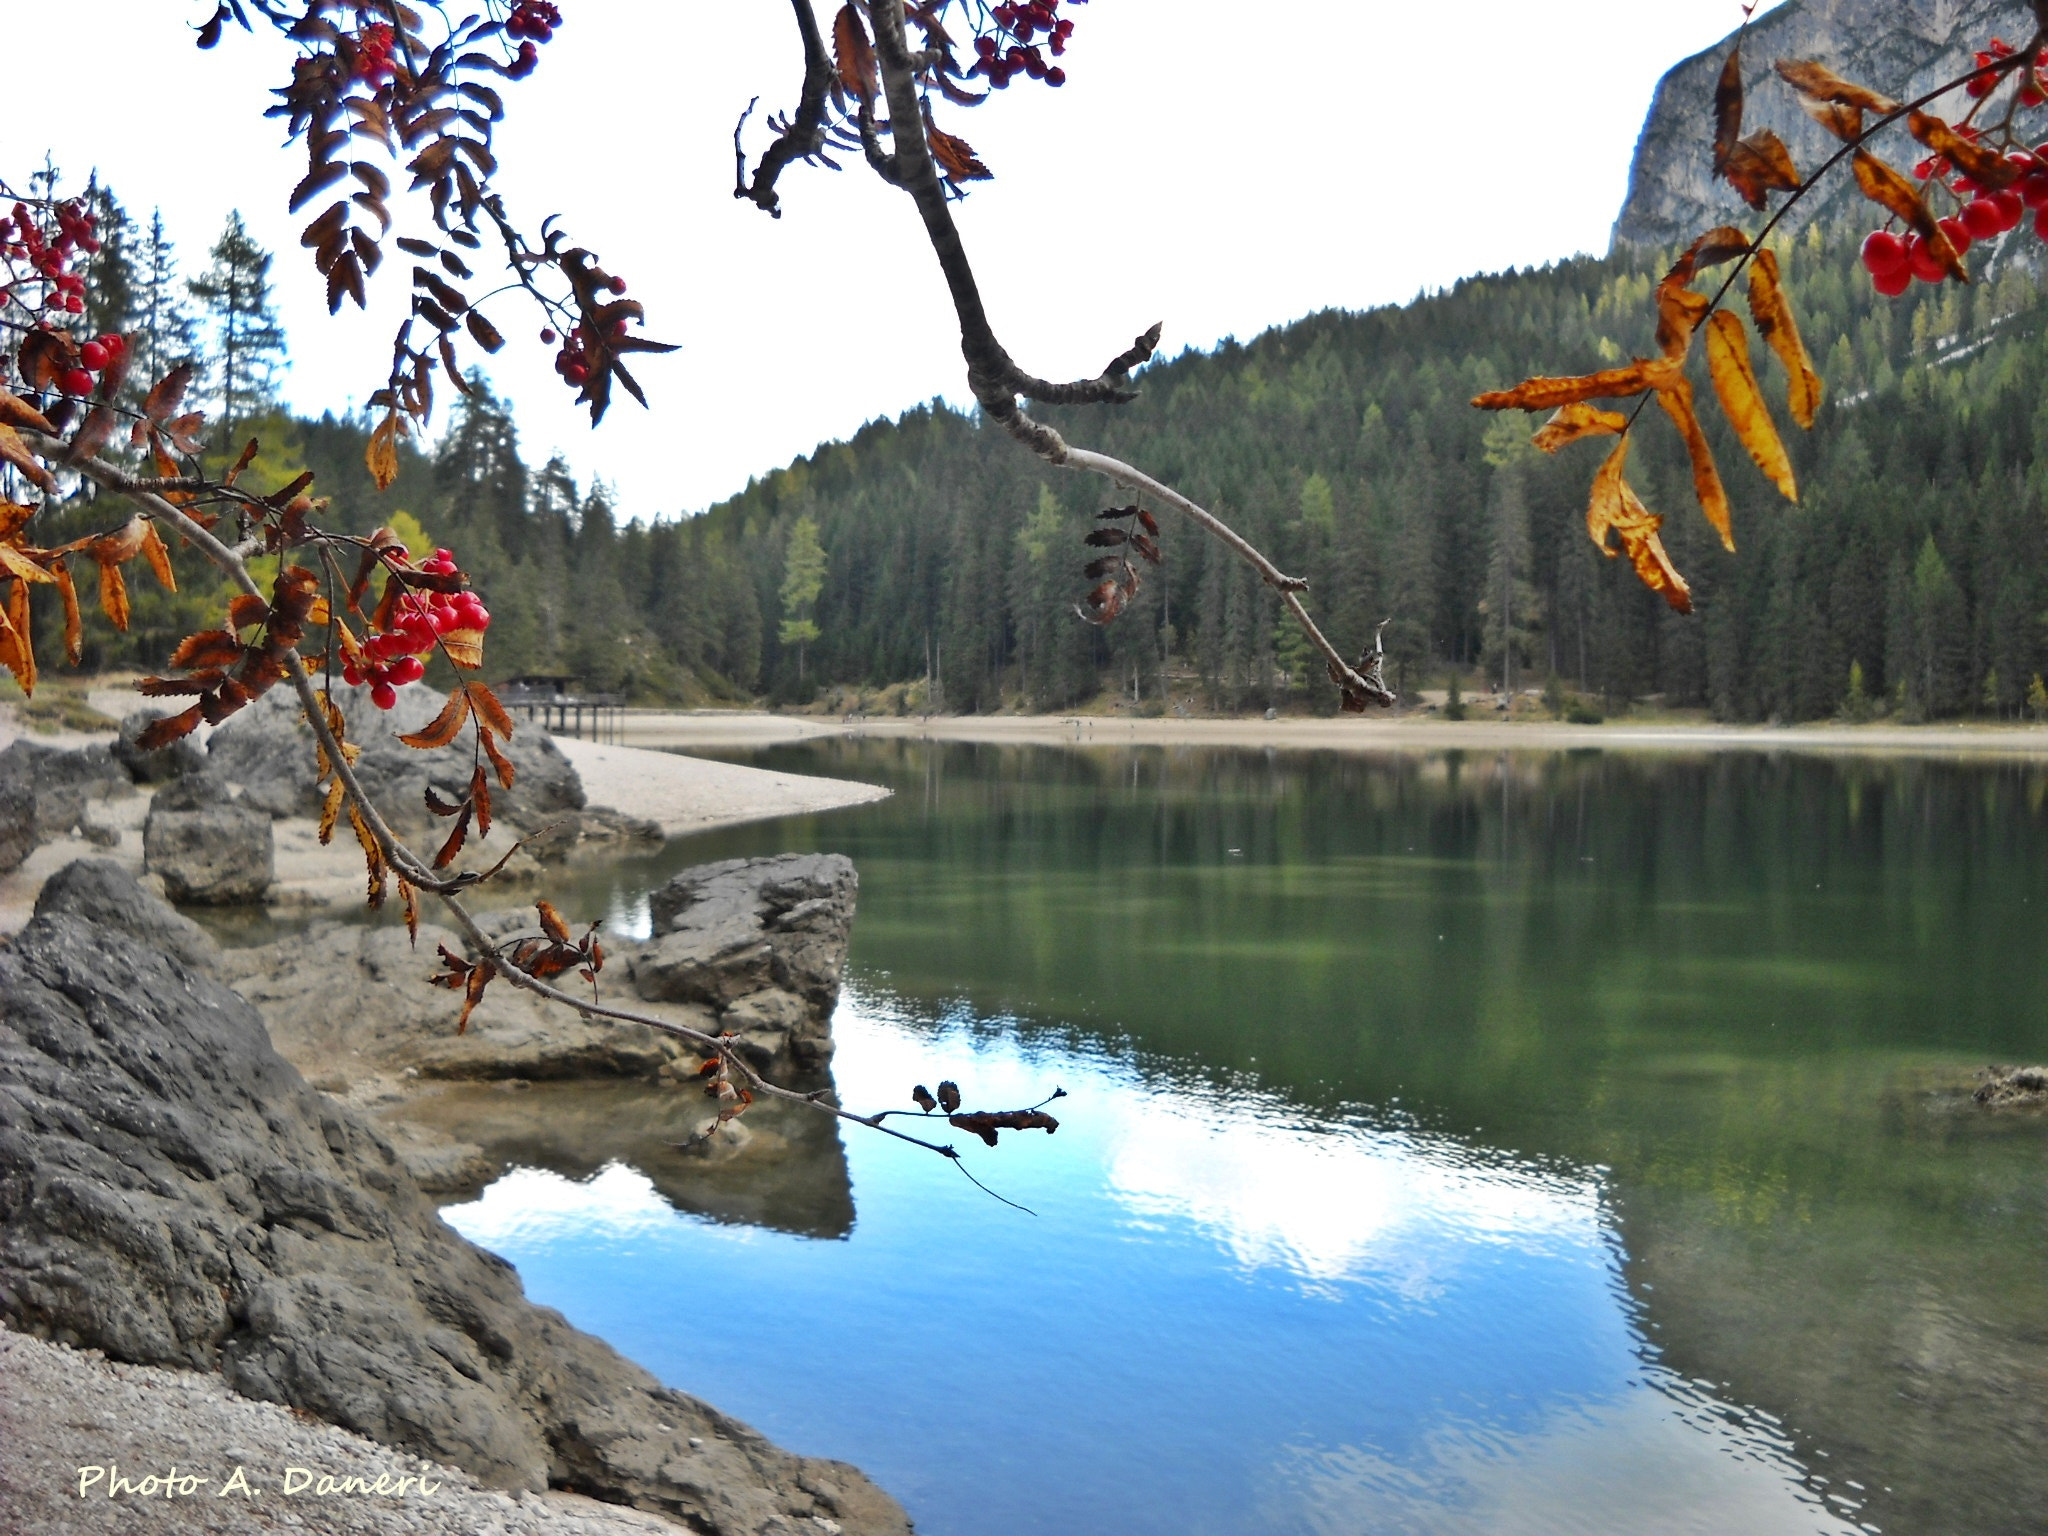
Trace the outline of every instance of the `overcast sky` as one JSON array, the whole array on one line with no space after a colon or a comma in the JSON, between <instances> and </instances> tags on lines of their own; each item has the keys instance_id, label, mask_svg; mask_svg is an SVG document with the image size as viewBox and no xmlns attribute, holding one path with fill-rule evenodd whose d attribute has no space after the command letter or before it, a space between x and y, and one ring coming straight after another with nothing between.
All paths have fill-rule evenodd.
<instances>
[{"instance_id":1,"label":"overcast sky","mask_svg":"<svg viewBox=\"0 0 2048 1536\"><path fill-rule=\"evenodd\" d=\"M1061 90L1021 80L983 107L942 117L996 172L957 211L995 324L1023 366L1045 377L1091 375L1153 320L1164 321L1167 353L1252 334L1317 310L1397 303L1470 274L1605 249L1641 120L1662 71L1727 34L1741 19L1736 0L1304 0L1262 7L1211 0L1096 0L1070 8L1077 27ZM694 513L816 445L937 395L966 398L952 314L910 201L860 168L788 172L779 222L732 198L732 125L754 93L766 109L793 105L799 60L786 0L558 0L566 19L534 75L510 90L500 183L523 222L554 211L649 306L647 333L684 349L637 368L655 409L622 398L595 434L555 377L526 310L504 301L490 310L513 341L489 366L495 386L513 396L529 461L560 449L580 474L613 483L623 517ZM234 206L273 251L278 302L292 341L288 401L303 413L347 409L382 382L410 262L387 265L370 313L333 321L285 203L306 162L260 114L281 71L281 44L232 32L212 55L194 51L189 28L211 11L210 0L71 0L9 11L9 52L66 62L8 77L9 177L49 150L73 179L96 167L133 211L158 203L191 271ZM748 142L756 154L768 138L757 111Z\"/></svg>"}]
</instances>

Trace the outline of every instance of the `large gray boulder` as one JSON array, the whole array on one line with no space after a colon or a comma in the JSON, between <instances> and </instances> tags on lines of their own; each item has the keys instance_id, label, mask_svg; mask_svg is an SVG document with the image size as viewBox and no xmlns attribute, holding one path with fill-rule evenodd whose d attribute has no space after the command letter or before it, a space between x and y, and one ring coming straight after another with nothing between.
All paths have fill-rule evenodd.
<instances>
[{"instance_id":1,"label":"large gray boulder","mask_svg":"<svg viewBox=\"0 0 2048 1536\"><path fill-rule=\"evenodd\" d=\"M142 887L128 871L106 859L79 859L64 866L49 876L37 898L36 912L48 916L73 916L119 930L148 948L190 968L214 971L223 956L218 944L203 928Z\"/></svg>"},{"instance_id":2,"label":"large gray boulder","mask_svg":"<svg viewBox=\"0 0 2048 1536\"><path fill-rule=\"evenodd\" d=\"M19 866L39 842L36 824L36 797L28 784L17 782L0 782L0 873L5 873Z\"/></svg>"},{"instance_id":3,"label":"large gray boulder","mask_svg":"<svg viewBox=\"0 0 2048 1536\"><path fill-rule=\"evenodd\" d=\"M387 1443L449 1462L501 1487L558 1486L668 1514L696 1531L731 1536L826 1528L859 1533L907 1533L903 1511L851 1466L787 1455L744 1425L660 1383L554 1313L526 1302L513 1269L448 1229L374 1129L310 1086L271 1047L257 1012L231 990L112 926L51 901L0 955L0 1312L17 1330L141 1363L220 1371L243 1394L294 1406Z\"/></svg>"},{"instance_id":4,"label":"large gray boulder","mask_svg":"<svg viewBox=\"0 0 2048 1536\"><path fill-rule=\"evenodd\" d=\"M365 688L338 688L336 695L350 740L364 748L355 769L366 791L397 825L413 831L435 823L423 805L429 784L444 798L457 801L466 791L474 763L475 736L469 725L449 747L428 752L407 747L397 737L418 730L437 717L446 695L421 683L398 689L398 703L390 712L376 709ZM317 815L319 808L314 741L294 691L278 686L223 724L211 737L202 778L211 783L239 786L243 802L274 817ZM545 731L523 723L503 746L516 771L512 789L492 788L493 818L520 832L536 830L584 806L584 792L576 771Z\"/></svg>"},{"instance_id":5,"label":"large gray boulder","mask_svg":"<svg viewBox=\"0 0 2048 1536\"><path fill-rule=\"evenodd\" d=\"M143 836L145 870L162 878L166 894L175 902L204 905L234 905L261 902L275 878L275 842L270 818L260 811L220 796L200 779L186 779L160 790L151 801Z\"/></svg>"},{"instance_id":6,"label":"large gray boulder","mask_svg":"<svg viewBox=\"0 0 2048 1536\"><path fill-rule=\"evenodd\" d=\"M96 742L80 748L59 748L20 737L0 753L0 785L32 794L37 842L63 836L86 820L88 808L97 802L134 795L135 789L127 772L114 757L110 745Z\"/></svg>"},{"instance_id":7,"label":"large gray boulder","mask_svg":"<svg viewBox=\"0 0 2048 1536\"><path fill-rule=\"evenodd\" d=\"M682 872L650 895L654 934L647 946L629 958L629 974L643 999L699 1003L721 1012L721 1026L740 1035L742 1047L762 1067L822 1070L831 1056L830 1015L837 1002L858 888L855 866L843 855L808 854L715 863Z\"/></svg>"}]
</instances>

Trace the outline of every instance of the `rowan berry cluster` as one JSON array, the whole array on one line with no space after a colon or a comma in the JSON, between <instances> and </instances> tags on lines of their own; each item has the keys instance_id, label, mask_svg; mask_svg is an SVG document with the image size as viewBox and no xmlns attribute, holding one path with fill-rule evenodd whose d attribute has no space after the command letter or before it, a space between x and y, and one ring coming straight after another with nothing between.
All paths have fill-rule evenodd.
<instances>
[{"instance_id":1,"label":"rowan berry cluster","mask_svg":"<svg viewBox=\"0 0 2048 1536\"><path fill-rule=\"evenodd\" d=\"M56 224L55 235L46 232L25 203L16 202L9 217L0 217L0 252L12 261L27 263L37 280L47 285L46 308L80 315L85 309L85 278L69 268L75 253L96 254L102 248L96 234L97 217L75 200L56 204L51 209ZM21 302L25 308L37 308L10 287L0 287L0 310L11 301Z\"/></svg>"},{"instance_id":2,"label":"rowan berry cluster","mask_svg":"<svg viewBox=\"0 0 2048 1536\"><path fill-rule=\"evenodd\" d=\"M1954 168L1946 156L1928 157L1913 168L1920 179L1944 184L1961 203L1959 212L1936 222L1960 256L1974 243L1994 238L2018 227L2032 210L2036 235L2048 241L2048 141L2030 151L2011 151L2004 159L2019 174L2013 184L1995 191L1961 175L1952 175ZM1915 279L1938 284L1949 275L1922 234L1877 230L1864 240L1860 257L1877 291L1887 296L1901 295ZM1975 131L1965 127L1960 132L1975 138Z\"/></svg>"},{"instance_id":3,"label":"rowan berry cluster","mask_svg":"<svg viewBox=\"0 0 2048 1536\"><path fill-rule=\"evenodd\" d=\"M995 5L990 13L999 31L978 36L975 43L978 58L967 74L985 76L993 88L1003 88L1021 72L1055 87L1065 84L1066 74L1058 65L1048 65L1037 39L1044 37L1044 48L1055 56L1063 55L1075 23L1056 14L1060 0L1017 0Z\"/></svg>"},{"instance_id":4,"label":"rowan berry cluster","mask_svg":"<svg viewBox=\"0 0 2048 1536\"><path fill-rule=\"evenodd\" d=\"M2048 100L2048 57L2038 52L2021 74L2017 95L2021 106L2036 107ZM2015 50L2001 38L1992 37L1987 50L1974 53L1974 64L1979 69L1984 69L2002 60L2013 57ZM2003 77L1999 75L1987 75L1970 81L1965 88L1968 95L1977 100L1993 94Z\"/></svg>"},{"instance_id":5,"label":"rowan berry cluster","mask_svg":"<svg viewBox=\"0 0 2048 1536\"><path fill-rule=\"evenodd\" d=\"M370 632L361 647L366 664L350 663L343 668L344 681L353 686L370 683L372 703L387 711L395 706L397 687L420 680L424 673L424 656L432 651L441 638L459 631L484 632L492 618L482 601L473 591L463 590L451 594L416 590L403 593L396 601L390 627ZM418 567L422 573L449 576L460 574L451 551L443 547Z\"/></svg>"},{"instance_id":6,"label":"rowan berry cluster","mask_svg":"<svg viewBox=\"0 0 2048 1536\"><path fill-rule=\"evenodd\" d=\"M395 73L393 58L395 40L393 27L385 22L365 27L355 38L355 57L353 69L356 77L374 85L391 79Z\"/></svg>"},{"instance_id":7,"label":"rowan berry cluster","mask_svg":"<svg viewBox=\"0 0 2048 1536\"><path fill-rule=\"evenodd\" d=\"M532 72L538 61L537 44L548 42L562 21L559 9L547 0L517 0L505 23L506 35L521 39L514 63L508 67L507 73L514 78L521 78Z\"/></svg>"}]
</instances>

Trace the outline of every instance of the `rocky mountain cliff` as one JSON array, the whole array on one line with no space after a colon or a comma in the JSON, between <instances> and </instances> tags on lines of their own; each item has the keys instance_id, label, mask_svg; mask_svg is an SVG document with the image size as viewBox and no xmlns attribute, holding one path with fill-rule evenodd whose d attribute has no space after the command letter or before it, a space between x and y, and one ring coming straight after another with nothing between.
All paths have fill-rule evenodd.
<instances>
[{"instance_id":1,"label":"rocky mountain cliff","mask_svg":"<svg viewBox=\"0 0 2048 1536\"><path fill-rule=\"evenodd\" d=\"M1803 172L1836 148L1836 141L1802 111L1791 91L1775 78L1771 67L1777 58L1813 58L1846 77L1905 100L1958 74L1994 34L2018 44L2032 33L2031 7L2022 0L1789 0L1756 21L1743 44L1747 132L1768 125L1782 137ZM1715 83L1732 41L1732 37L1674 66L1661 80L1638 141L1628 193L1612 234L1614 246L1675 244L1719 222L1742 221L1749 213L1730 188L1714 179L1711 168L1712 106ZM1799 224L1855 195L1845 174L1802 204L1791 221ZM1898 146L1888 158L1910 162L1921 152L1897 129Z\"/></svg>"}]
</instances>

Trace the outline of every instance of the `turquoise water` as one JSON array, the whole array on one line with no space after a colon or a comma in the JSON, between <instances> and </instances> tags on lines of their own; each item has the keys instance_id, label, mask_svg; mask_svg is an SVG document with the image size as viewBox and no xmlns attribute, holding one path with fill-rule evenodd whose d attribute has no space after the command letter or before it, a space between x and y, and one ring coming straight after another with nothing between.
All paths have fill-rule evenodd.
<instances>
[{"instance_id":1,"label":"turquoise water","mask_svg":"<svg viewBox=\"0 0 2048 1536\"><path fill-rule=\"evenodd\" d=\"M2031 770L1733 755L1692 759L1586 754L1348 757L1183 751L1086 752L838 741L761 756L764 765L890 782L885 804L702 838L589 878L572 899L632 932L647 888L681 863L793 847L849 852L863 881L835 1074L853 1108L907 1105L910 1084L957 1078L973 1104L1008 1108L1065 1088L1060 1130L969 1153L1000 1205L936 1157L851 1127L817 1176L849 1184L851 1219L717 1220L670 1203L661 1167L522 1167L446 1216L518 1265L531 1295L792 1448L864 1466L931 1532L1996 1532L2034 1529L2048 1488L2048 1186L2040 1121L1976 1112L1964 1091L1984 1060L2042 1057L2042 778Z\"/></svg>"}]
</instances>

